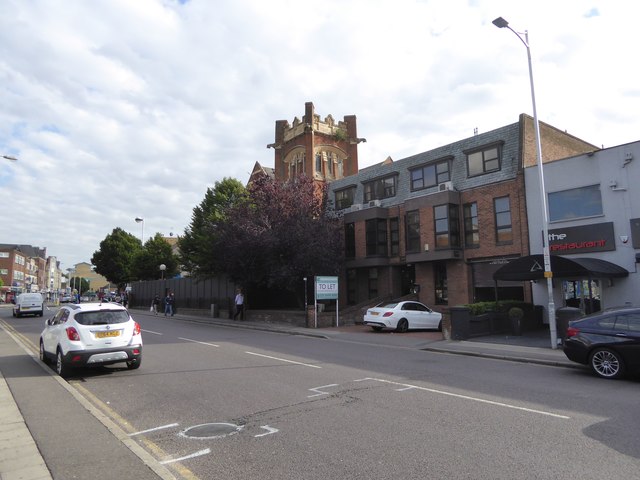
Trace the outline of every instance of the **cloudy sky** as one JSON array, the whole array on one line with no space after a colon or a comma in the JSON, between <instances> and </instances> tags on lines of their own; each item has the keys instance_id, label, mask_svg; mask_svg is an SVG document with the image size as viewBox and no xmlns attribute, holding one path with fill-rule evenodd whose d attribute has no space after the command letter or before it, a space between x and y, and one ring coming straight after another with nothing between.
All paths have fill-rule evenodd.
<instances>
[{"instance_id":1,"label":"cloudy sky","mask_svg":"<svg viewBox=\"0 0 640 480\"><path fill-rule=\"evenodd\" d=\"M203 199L207 188L228 176L246 182L255 163L273 167L273 151L265 147L274 140L274 122L303 116L305 102L312 101L320 117L357 115L359 136L368 139L359 149L360 168L391 158L396 160L465 138L516 122L520 113L532 114L526 48L511 31L494 27L492 20L502 15L516 31L529 32L539 119L596 145L609 147L640 140L640 69L635 58L640 3L635 0L495 0L327 0L316 2L285 0L0 0L0 154L18 157L17 163L0 158L0 242L42 246L66 268L89 261L101 242L117 226L147 239L156 233L180 235L189 224L193 208Z\"/></svg>"}]
</instances>

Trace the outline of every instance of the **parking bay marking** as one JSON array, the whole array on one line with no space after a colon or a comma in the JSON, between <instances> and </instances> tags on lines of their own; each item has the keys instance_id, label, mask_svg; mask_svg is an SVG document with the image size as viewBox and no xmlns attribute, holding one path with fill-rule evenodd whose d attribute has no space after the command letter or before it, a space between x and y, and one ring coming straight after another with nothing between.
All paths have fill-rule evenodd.
<instances>
[{"instance_id":1,"label":"parking bay marking","mask_svg":"<svg viewBox=\"0 0 640 480\"><path fill-rule=\"evenodd\" d=\"M319 366L285 359L266 355L253 352L246 351L245 353L252 355L271 359L289 363L300 365L319 369L323 367Z\"/></svg>"},{"instance_id":2,"label":"parking bay marking","mask_svg":"<svg viewBox=\"0 0 640 480\"><path fill-rule=\"evenodd\" d=\"M185 460L209 454L212 451L208 448L203 450L202 450L189 455L174 459L165 460L160 462L161 464L165 465L171 463L179 462Z\"/></svg>"},{"instance_id":3,"label":"parking bay marking","mask_svg":"<svg viewBox=\"0 0 640 480\"><path fill-rule=\"evenodd\" d=\"M571 417L550 412L523 407L484 399L450 392L407 384L381 379L368 377L361 379L355 380L356 382L369 381L375 381L403 387L397 391L403 391L413 389L434 393L477 402L497 406L544 415L562 419L570 419Z\"/></svg>"},{"instance_id":4,"label":"parking bay marking","mask_svg":"<svg viewBox=\"0 0 640 480\"><path fill-rule=\"evenodd\" d=\"M172 423L174 424L170 424L153 428L145 430L132 433L129 434L129 436L134 436L148 433L164 429L169 428L177 427L180 424L176 423Z\"/></svg>"},{"instance_id":5,"label":"parking bay marking","mask_svg":"<svg viewBox=\"0 0 640 480\"><path fill-rule=\"evenodd\" d=\"M326 392L319 389L321 389L338 386L338 384L329 384L331 385L326 385L313 388L310 388L309 390L317 393L313 395L308 395L308 398L311 398L323 395L329 395L329 392Z\"/></svg>"},{"instance_id":6,"label":"parking bay marking","mask_svg":"<svg viewBox=\"0 0 640 480\"><path fill-rule=\"evenodd\" d=\"M219 347L219 345L205 342L195 340L181 337L177 337L181 340L182 340L186 341L214 347Z\"/></svg>"}]
</instances>

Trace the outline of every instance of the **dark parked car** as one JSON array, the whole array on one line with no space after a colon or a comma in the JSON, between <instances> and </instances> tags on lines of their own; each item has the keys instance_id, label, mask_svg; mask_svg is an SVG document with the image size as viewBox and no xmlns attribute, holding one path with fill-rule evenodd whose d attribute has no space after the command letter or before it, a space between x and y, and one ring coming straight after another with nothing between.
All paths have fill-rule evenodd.
<instances>
[{"instance_id":1,"label":"dark parked car","mask_svg":"<svg viewBox=\"0 0 640 480\"><path fill-rule=\"evenodd\" d=\"M627 372L640 372L640 307L618 307L595 313L574 321L569 322L566 338L563 343L563 351L569 359L578 363L590 366L594 373L603 378L619 378Z\"/></svg>"}]
</instances>

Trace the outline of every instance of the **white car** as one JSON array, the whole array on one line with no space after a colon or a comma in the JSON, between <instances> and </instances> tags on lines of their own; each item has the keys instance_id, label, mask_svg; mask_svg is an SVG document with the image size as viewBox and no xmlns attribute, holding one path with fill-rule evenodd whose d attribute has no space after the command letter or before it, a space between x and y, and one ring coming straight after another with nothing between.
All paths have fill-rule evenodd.
<instances>
[{"instance_id":1,"label":"white car","mask_svg":"<svg viewBox=\"0 0 640 480\"><path fill-rule=\"evenodd\" d=\"M364 316L364 324L372 327L373 331L380 331L384 329L393 329L399 332L405 332L410 329L434 329L441 330L442 326L442 314L434 311L427 306L419 302L413 301L402 301L382 304L367 310Z\"/></svg>"},{"instance_id":2,"label":"white car","mask_svg":"<svg viewBox=\"0 0 640 480\"><path fill-rule=\"evenodd\" d=\"M22 293L16 297L13 307L13 316L18 318L24 315L30 315L43 316L44 308L44 297L39 293Z\"/></svg>"},{"instance_id":3,"label":"white car","mask_svg":"<svg viewBox=\"0 0 640 480\"><path fill-rule=\"evenodd\" d=\"M40 337L40 359L45 363L54 362L56 372L63 377L67 376L74 367L100 366L124 362L129 369L137 369L141 366L143 344L140 325L132 319L127 309L115 303L82 303L63 305L53 318L47 320Z\"/></svg>"}]
</instances>

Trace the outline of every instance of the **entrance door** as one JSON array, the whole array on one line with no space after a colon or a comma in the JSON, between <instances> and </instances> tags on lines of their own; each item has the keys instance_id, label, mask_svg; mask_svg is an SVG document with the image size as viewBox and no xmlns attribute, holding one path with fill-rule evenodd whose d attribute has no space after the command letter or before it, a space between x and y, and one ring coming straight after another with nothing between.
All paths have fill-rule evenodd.
<instances>
[{"instance_id":1,"label":"entrance door","mask_svg":"<svg viewBox=\"0 0 640 480\"><path fill-rule=\"evenodd\" d=\"M409 294L413 293L413 289L415 284L415 267L412 263L401 267L400 271L401 281L401 296L409 295Z\"/></svg>"}]
</instances>

